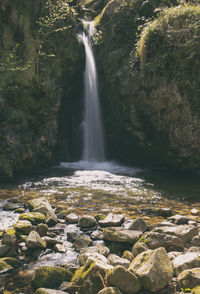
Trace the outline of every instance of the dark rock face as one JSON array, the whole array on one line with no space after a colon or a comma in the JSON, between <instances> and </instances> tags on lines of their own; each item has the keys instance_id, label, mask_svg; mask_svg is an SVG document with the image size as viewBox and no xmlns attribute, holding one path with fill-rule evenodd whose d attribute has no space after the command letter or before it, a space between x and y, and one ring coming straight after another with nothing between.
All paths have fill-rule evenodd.
<instances>
[{"instance_id":1,"label":"dark rock face","mask_svg":"<svg viewBox=\"0 0 200 294\"><path fill-rule=\"evenodd\" d=\"M170 8L164 16L158 17L150 27L142 29L143 24L155 15L151 11L158 7L158 3L136 1L132 7L130 1L123 3L117 0L110 2L96 19L97 27L101 33L96 51L97 53L102 103L106 105L104 110L108 147L108 151L112 157L120 157L125 160L142 161L170 166L185 169L198 169L200 164L200 132L198 127L200 118L198 111L198 98L199 86L197 82L199 75L199 70L195 70L197 66L198 52L194 49L198 41L189 33L194 19L199 19L199 12L192 8ZM181 37L180 26L186 26L182 20L188 18L190 24L186 39L193 44L192 49L175 42L175 38ZM171 28L170 36L166 33ZM172 5L176 5L175 1Z\"/></svg>"}]
</instances>

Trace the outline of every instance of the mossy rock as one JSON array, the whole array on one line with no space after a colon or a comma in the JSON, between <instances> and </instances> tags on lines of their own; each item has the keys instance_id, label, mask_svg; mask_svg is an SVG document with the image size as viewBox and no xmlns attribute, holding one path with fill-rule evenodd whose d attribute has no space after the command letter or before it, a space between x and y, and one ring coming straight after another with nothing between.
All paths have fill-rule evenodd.
<instances>
[{"instance_id":1,"label":"mossy rock","mask_svg":"<svg viewBox=\"0 0 200 294\"><path fill-rule=\"evenodd\" d=\"M198 287L193 288L191 291L192 294L200 294L200 286L196 286Z\"/></svg>"},{"instance_id":2,"label":"mossy rock","mask_svg":"<svg viewBox=\"0 0 200 294\"><path fill-rule=\"evenodd\" d=\"M36 225L40 223L44 223L46 220L46 218L44 214L37 212L26 212L28 213L23 213L19 216L19 220L25 220L29 221L34 225Z\"/></svg>"},{"instance_id":3,"label":"mossy rock","mask_svg":"<svg viewBox=\"0 0 200 294\"><path fill-rule=\"evenodd\" d=\"M1 258L2 260L3 261L4 261L11 266L15 268L18 268L22 266L22 264L18 259L10 257L5 257Z\"/></svg>"},{"instance_id":4,"label":"mossy rock","mask_svg":"<svg viewBox=\"0 0 200 294\"><path fill-rule=\"evenodd\" d=\"M19 220L14 226L14 228L16 231L17 236L19 237L21 235L28 235L32 229L32 225L31 222L24 220Z\"/></svg>"},{"instance_id":5,"label":"mossy rock","mask_svg":"<svg viewBox=\"0 0 200 294\"><path fill-rule=\"evenodd\" d=\"M35 294L65 294L67 293L60 290L56 290L45 288L40 288L36 290Z\"/></svg>"},{"instance_id":6,"label":"mossy rock","mask_svg":"<svg viewBox=\"0 0 200 294\"><path fill-rule=\"evenodd\" d=\"M16 230L12 227L10 228L9 228L4 232L7 234L15 236L16 234Z\"/></svg>"},{"instance_id":7,"label":"mossy rock","mask_svg":"<svg viewBox=\"0 0 200 294\"><path fill-rule=\"evenodd\" d=\"M36 269L35 272L32 283L32 287L33 285L34 289L41 288L49 288L47 287L53 288L58 287L62 282L67 281L69 282L71 280L72 276L72 275L71 271L61 267L43 266Z\"/></svg>"},{"instance_id":8,"label":"mossy rock","mask_svg":"<svg viewBox=\"0 0 200 294\"><path fill-rule=\"evenodd\" d=\"M3 259L5 258L0 258L0 274L4 273L12 269L14 268Z\"/></svg>"}]
</instances>

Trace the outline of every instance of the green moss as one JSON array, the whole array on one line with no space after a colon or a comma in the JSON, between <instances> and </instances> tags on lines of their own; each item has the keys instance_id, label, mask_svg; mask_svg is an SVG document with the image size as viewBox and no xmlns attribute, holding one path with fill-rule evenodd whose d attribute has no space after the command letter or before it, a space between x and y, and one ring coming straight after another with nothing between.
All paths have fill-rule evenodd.
<instances>
[{"instance_id":1,"label":"green moss","mask_svg":"<svg viewBox=\"0 0 200 294\"><path fill-rule=\"evenodd\" d=\"M16 234L16 230L12 227L10 228L8 228L5 232L6 234L13 235L15 236Z\"/></svg>"},{"instance_id":2,"label":"green moss","mask_svg":"<svg viewBox=\"0 0 200 294\"><path fill-rule=\"evenodd\" d=\"M39 268L38 268L35 270L35 274L33 278L32 284L35 289L43 287L53 288L58 286L64 281L70 281L72 277L72 273L68 270L64 268L59 267L43 266Z\"/></svg>"},{"instance_id":3,"label":"green moss","mask_svg":"<svg viewBox=\"0 0 200 294\"><path fill-rule=\"evenodd\" d=\"M40 223L44 223L46 219L45 215L41 213L37 212L27 212L29 213L24 213L19 216L19 220L25 220L29 221L33 224L36 225Z\"/></svg>"},{"instance_id":4,"label":"green moss","mask_svg":"<svg viewBox=\"0 0 200 294\"><path fill-rule=\"evenodd\" d=\"M13 268L13 267L6 262L3 258L0 258L0 273L6 272L7 271Z\"/></svg>"}]
</instances>

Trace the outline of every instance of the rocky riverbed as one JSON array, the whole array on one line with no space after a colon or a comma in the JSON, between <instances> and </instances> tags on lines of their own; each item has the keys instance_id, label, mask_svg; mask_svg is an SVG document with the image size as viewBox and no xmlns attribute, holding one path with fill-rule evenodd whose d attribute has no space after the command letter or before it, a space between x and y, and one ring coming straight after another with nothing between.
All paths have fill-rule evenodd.
<instances>
[{"instance_id":1,"label":"rocky riverbed","mask_svg":"<svg viewBox=\"0 0 200 294\"><path fill-rule=\"evenodd\" d=\"M157 293L164 294L188 291L197 294L200 290L200 210L193 207L187 215L176 214L173 209L158 207L154 208L158 217L156 223L151 221L154 217L151 210L151 216L147 217L141 212L140 216L129 217L120 213L109 212L104 214L98 213L86 214L76 209L65 209L49 202L46 197L23 200L12 199L3 205L3 210L18 218L8 228L1 231L0 260L0 285L3 293L72 294L110 294Z\"/></svg>"}]
</instances>

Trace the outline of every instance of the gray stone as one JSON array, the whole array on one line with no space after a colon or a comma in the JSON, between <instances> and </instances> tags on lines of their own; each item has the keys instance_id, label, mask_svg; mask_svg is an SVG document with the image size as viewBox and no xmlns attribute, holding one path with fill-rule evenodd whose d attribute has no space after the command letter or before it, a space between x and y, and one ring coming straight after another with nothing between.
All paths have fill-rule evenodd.
<instances>
[{"instance_id":1,"label":"gray stone","mask_svg":"<svg viewBox=\"0 0 200 294\"><path fill-rule=\"evenodd\" d=\"M115 227L119 226L124 222L125 218L123 215L119 214L109 213L106 217L105 219L101 220L98 221L99 225L103 227Z\"/></svg>"},{"instance_id":2,"label":"gray stone","mask_svg":"<svg viewBox=\"0 0 200 294\"><path fill-rule=\"evenodd\" d=\"M48 210L46 216L46 222L48 226L55 226L57 224L58 220L56 215L52 209L50 210Z\"/></svg>"},{"instance_id":3,"label":"gray stone","mask_svg":"<svg viewBox=\"0 0 200 294\"><path fill-rule=\"evenodd\" d=\"M188 222L192 219L186 216L180 215L176 214L178 215L175 215L169 218L169 220L176 224L180 225L187 224L188 224Z\"/></svg>"},{"instance_id":4,"label":"gray stone","mask_svg":"<svg viewBox=\"0 0 200 294\"><path fill-rule=\"evenodd\" d=\"M67 291L69 291L70 294L74 294L74 293L78 292L79 287L74 285L70 285L72 284L69 282L64 282L59 286L59 290L61 290L68 293Z\"/></svg>"},{"instance_id":5,"label":"gray stone","mask_svg":"<svg viewBox=\"0 0 200 294\"><path fill-rule=\"evenodd\" d=\"M200 234L197 235L192 238L191 244L195 246L200 246Z\"/></svg>"},{"instance_id":6,"label":"gray stone","mask_svg":"<svg viewBox=\"0 0 200 294\"><path fill-rule=\"evenodd\" d=\"M182 252L174 251L172 251L168 253L168 257L169 257L171 261L175 258L180 255L182 255Z\"/></svg>"},{"instance_id":7,"label":"gray stone","mask_svg":"<svg viewBox=\"0 0 200 294\"><path fill-rule=\"evenodd\" d=\"M45 224L41 223L37 225L36 230L41 237L45 236L47 234L48 230L48 226Z\"/></svg>"},{"instance_id":8,"label":"gray stone","mask_svg":"<svg viewBox=\"0 0 200 294\"><path fill-rule=\"evenodd\" d=\"M126 250L125 250L122 256L122 258L129 259L127 260L132 261L134 257L132 253L130 252L132 251Z\"/></svg>"},{"instance_id":9,"label":"gray stone","mask_svg":"<svg viewBox=\"0 0 200 294\"><path fill-rule=\"evenodd\" d=\"M169 258L165 249L163 247L153 250L149 250L142 253L138 255L137 256L131 263L129 269L131 271L139 278L142 283L142 286L146 289L150 291L155 292L160 290L164 288L172 277L174 272L172 263Z\"/></svg>"},{"instance_id":10,"label":"gray stone","mask_svg":"<svg viewBox=\"0 0 200 294\"><path fill-rule=\"evenodd\" d=\"M138 254L139 254L143 252L148 250L148 248L144 242L139 242L141 241L137 242L133 245L132 249L132 253L135 258Z\"/></svg>"},{"instance_id":11,"label":"gray stone","mask_svg":"<svg viewBox=\"0 0 200 294\"><path fill-rule=\"evenodd\" d=\"M92 228L96 226L97 224L97 222L95 218L89 215L83 215L79 218L78 225L82 228Z\"/></svg>"},{"instance_id":12,"label":"gray stone","mask_svg":"<svg viewBox=\"0 0 200 294\"><path fill-rule=\"evenodd\" d=\"M82 235L73 243L73 247L78 251L79 251L83 248L87 247L92 244L92 240L88 237Z\"/></svg>"},{"instance_id":13,"label":"gray stone","mask_svg":"<svg viewBox=\"0 0 200 294\"><path fill-rule=\"evenodd\" d=\"M200 211L198 209L194 208L192 209L191 210L191 214L195 216L199 215L200 213Z\"/></svg>"},{"instance_id":14,"label":"gray stone","mask_svg":"<svg viewBox=\"0 0 200 294\"><path fill-rule=\"evenodd\" d=\"M191 269L193 268L200 267L200 253L198 252L192 252L190 253L186 253L181 255L177 257L172 261L173 263L174 269L177 276L182 272L187 269Z\"/></svg>"},{"instance_id":15,"label":"gray stone","mask_svg":"<svg viewBox=\"0 0 200 294\"><path fill-rule=\"evenodd\" d=\"M179 274L177 282L179 287L180 288L187 289L187 288L191 289L195 288L195 287L200 285L200 268L192 268L194 269L190 269L186 270Z\"/></svg>"},{"instance_id":16,"label":"gray stone","mask_svg":"<svg viewBox=\"0 0 200 294\"><path fill-rule=\"evenodd\" d=\"M108 227L103 230L103 239L105 240L119 242L125 242L133 244L142 236L142 232L138 231L134 231L121 228L117 227Z\"/></svg>"},{"instance_id":17,"label":"gray stone","mask_svg":"<svg viewBox=\"0 0 200 294\"><path fill-rule=\"evenodd\" d=\"M90 239L97 240L102 240L103 238L102 231L96 230L95 231L91 233L90 237L92 238Z\"/></svg>"},{"instance_id":18,"label":"gray stone","mask_svg":"<svg viewBox=\"0 0 200 294\"><path fill-rule=\"evenodd\" d=\"M91 261L97 261L107 264L109 264L109 262L105 256L96 252L84 252L80 254L78 259L79 261L80 266L81 266L85 265L88 260Z\"/></svg>"},{"instance_id":19,"label":"gray stone","mask_svg":"<svg viewBox=\"0 0 200 294\"><path fill-rule=\"evenodd\" d=\"M27 248L40 248L44 249L46 247L46 243L45 241L41 239L40 235L35 231L31 231L26 240L26 244Z\"/></svg>"},{"instance_id":20,"label":"gray stone","mask_svg":"<svg viewBox=\"0 0 200 294\"><path fill-rule=\"evenodd\" d=\"M103 289L98 292L97 294L122 294L122 293L118 288L114 287L107 287Z\"/></svg>"},{"instance_id":21,"label":"gray stone","mask_svg":"<svg viewBox=\"0 0 200 294\"><path fill-rule=\"evenodd\" d=\"M65 253L67 251L67 247L63 244L58 244L54 245L54 250L61 253Z\"/></svg>"},{"instance_id":22,"label":"gray stone","mask_svg":"<svg viewBox=\"0 0 200 294\"><path fill-rule=\"evenodd\" d=\"M153 231L156 232L166 234L174 235L181 239L184 243L187 242L191 241L193 237L197 235L198 234L198 230L196 226L190 225L177 225L179 226L169 227L159 227L154 229Z\"/></svg>"},{"instance_id":23,"label":"gray stone","mask_svg":"<svg viewBox=\"0 0 200 294\"><path fill-rule=\"evenodd\" d=\"M167 234L164 234L156 232L149 232L144 235L145 243L147 247L151 249L155 249L159 247L163 247L170 251L178 249L183 249L184 247L183 241L179 238L176 236L171 235Z\"/></svg>"},{"instance_id":24,"label":"gray stone","mask_svg":"<svg viewBox=\"0 0 200 294\"><path fill-rule=\"evenodd\" d=\"M107 271L107 281L109 286L114 286L118 288L126 294L133 294L137 292L141 289L141 283L135 274L127 270L122 266L119 265Z\"/></svg>"},{"instance_id":25,"label":"gray stone","mask_svg":"<svg viewBox=\"0 0 200 294\"><path fill-rule=\"evenodd\" d=\"M73 213L69 213L65 218L66 222L72 224L78 223L79 217L77 214Z\"/></svg>"},{"instance_id":26,"label":"gray stone","mask_svg":"<svg viewBox=\"0 0 200 294\"><path fill-rule=\"evenodd\" d=\"M14 235L9 234L5 233L3 236L2 240L2 244L11 245L9 246L14 246L16 244L17 240L16 236Z\"/></svg>"},{"instance_id":27,"label":"gray stone","mask_svg":"<svg viewBox=\"0 0 200 294\"><path fill-rule=\"evenodd\" d=\"M17 221L17 222L14 226L15 229L18 235L19 234L28 235L32 229L32 225L31 222L27 221L24 221L20 220L22 221Z\"/></svg>"},{"instance_id":28,"label":"gray stone","mask_svg":"<svg viewBox=\"0 0 200 294\"><path fill-rule=\"evenodd\" d=\"M41 239L44 240L47 244L51 245L62 244L63 242L62 241L57 239L58 238L53 238L46 236Z\"/></svg>"},{"instance_id":29,"label":"gray stone","mask_svg":"<svg viewBox=\"0 0 200 294\"><path fill-rule=\"evenodd\" d=\"M124 227L126 229L139 231L144 232L147 230L147 225L145 221L140 217L137 218L133 220L127 220L127 221L123 223L122 227Z\"/></svg>"},{"instance_id":30,"label":"gray stone","mask_svg":"<svg viewBox=\"0 0 200 294\"><path fill-rule=\"evenodd\" d=\"M114 266L119 265L123 266L124 268L128 268L130 264L130 261L128 259L122 258L115 254L109 254L107 258L110 264Z\"/></svg>"},{"instance_id":31,"label":"gray stone","mask_svg":"<svg viewBox=\"0 0 200 294\"><path fill-rule=\"evenodd\" d=\"M98 253L105 256L106 258L110 252L110 249L106 246L103 244L98 244L100 245L92 246L85 248L81 249L80 254L81 252L81 254L86 252L89 253Z\"/></svg>"},{"instance_id":32,"label":"gray stone","mask_svg":"<svg viewBox=\"0 0 200 294\"><path fill-rule=\"evenodd\" d=\"M10 247L11 246L7 244L5 245L0 245L0 257L2 257L9 251Z\"/></svg>"},{"instance_id":33,"label":"gray stone","mask_svg":"<svg viewBox=\"0 0 200 294\"><path fill-rule=\"evenodd\" d=\"M46 198L42 197L41 198L37 198L29 200L28 202L29 210L31 211L40 212L46 215L48 211L51 211L52 209L52 208L49 202Z\"/></svg>"}]
</instances>

